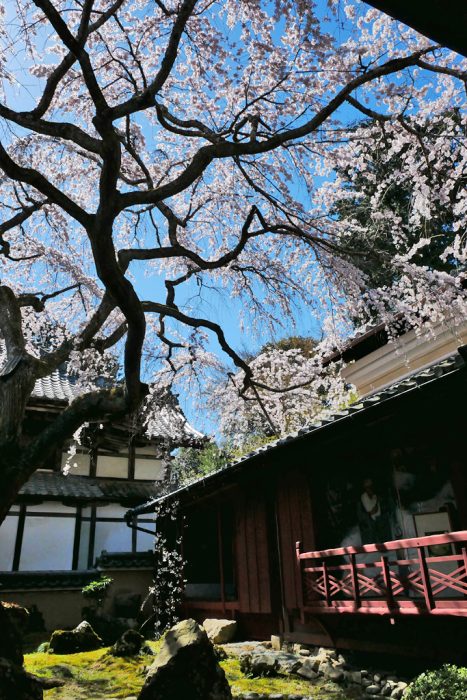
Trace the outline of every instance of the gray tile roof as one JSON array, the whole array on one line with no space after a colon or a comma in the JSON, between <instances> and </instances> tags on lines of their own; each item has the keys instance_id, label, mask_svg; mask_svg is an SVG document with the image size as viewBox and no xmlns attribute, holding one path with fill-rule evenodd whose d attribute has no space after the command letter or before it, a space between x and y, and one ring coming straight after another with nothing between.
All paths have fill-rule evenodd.
<instances>
[{"instance_id":1,"label":"gray tile roof","mask_svg":"<svg viewBox=\"0 0 467 700\"><path fill-rule=\"evenodd\" d=\"M99 570L104 569L154 569L154 555L152 551L140 552L108 552L104 550L100 556L96 560L95 565Z\"/></svg>"},{"instance_id":2,"label":"gray tile roof","mask_svg":"<svg viewBox=\"0 0 467 700\"><path fill-rule=\"evenodd\" d=\"M99 576L96 570L89 570L85 571L56 571L22 572L0 572L0 590L3 591L45 589L81 589Z\"/></svg>"},{"instance_id":3,"label":"gray tile roof","mask_svg":"<svg viewBox=\"0 0 467 700\"><path fill-rule=\"evenodd\" d=\"M34 398L66 401L72 400L77 393L76 388L71 380L64 373L57 369L47 376L36 381L32 394Z\"/></svg>"},{"instance_id":4,"label":"gray tile roof","mask_svg":"<svg viewBox=\"0 0 467 700\"><path fill-rule=\"evenodd\" d=\"M168 404L166 398L161 404L160 410L151 422L152 430L151 438L157 440L167 440L176 445L181 444L199 443L204 440L204 435L191 426L184 415L175 396L170 395ZM47 376L36 381L32 394L33 399L46 402L69 402L79 394L80 390L73 380L62 371L58 369Z\"/></svg>"},{"instance_id":5,"label":"gray tile roof","mask_svg":"<svg viewBox=\"0 0 467 700\"><path fill-rule=\"evenodd\" d=\"M156 503L165 499L175 497L199 484L207 483L220 474L239 467L257 456L268 453L280 446L291 443L298 439L315 433L326 427L337 424L397 396L403 395L466 367L466 363L459 352L443 360L416 372L386 387L367 396L343 410L319 416L311 423L297 431L282 437L242 456L239 460L226 466L203 477L195 479L180 488L151 500L147 503L130 510L127 514L127 518L131 518L135 514L150 512Z\"/></svg>"},{"instance_id":6,"label":"gray tile roof","mask_svg":"<svg viewBox=\"0 0 467 700\"><path fill-rule=\"evenodd\" d=\"M41 471L37 471L21 489L19 495L23 497L28 496L58 499L114 502L125 499L142 502L156 495L156 487L153 482L135 482L124 480L108 480L93 478L85 476L70 475Z\"/></svg>"}]
</instances>

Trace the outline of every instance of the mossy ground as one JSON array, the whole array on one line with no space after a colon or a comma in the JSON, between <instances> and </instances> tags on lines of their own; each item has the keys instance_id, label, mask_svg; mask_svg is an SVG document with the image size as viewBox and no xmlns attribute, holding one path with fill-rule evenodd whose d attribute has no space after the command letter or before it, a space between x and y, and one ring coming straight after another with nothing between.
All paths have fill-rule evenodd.
<instances>
[{"instance_id":1,"label":"mossy ground","mask_svg":"<svg viewBox=\"0 0 467 700\"><path fill-rule=\"evenodd\" d=\"M96 651L64 655L59 655L48 653L34 653L25 655L25 665L27 670L40 676L61 678L67 681L65 686L45 691L44 700L103 700L107 698L125 698L139 693L144 681L146 668L152 661L152 657L147 656L134 660L112 657L107 648ZM256 678L247 678L241 671L237 657L230 656L220 663L225 671L234 695L244 692L306 694L318 700L351 700L353 696L331 684L321 684L313 685L296 677ZM148 642L156 654L160 646L160 642Z\"/></svg>"}]
</instances>

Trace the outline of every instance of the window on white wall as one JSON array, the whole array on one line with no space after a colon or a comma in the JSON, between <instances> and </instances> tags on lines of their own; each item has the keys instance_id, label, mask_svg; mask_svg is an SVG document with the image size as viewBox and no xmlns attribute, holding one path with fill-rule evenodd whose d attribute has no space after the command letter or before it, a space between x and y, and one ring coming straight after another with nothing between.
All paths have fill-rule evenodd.
<instances>
[{"instance_id":1,"label":"window on white wall","mask_svg":"<svg viewBox=\"0 0 467 700\"><path fill-rule=\"evenodd\" d=\"M12 571L18 523L18 515L8 515L1 526L0 535L0 570L5 571Z\"/></svg>"}]
</instances>

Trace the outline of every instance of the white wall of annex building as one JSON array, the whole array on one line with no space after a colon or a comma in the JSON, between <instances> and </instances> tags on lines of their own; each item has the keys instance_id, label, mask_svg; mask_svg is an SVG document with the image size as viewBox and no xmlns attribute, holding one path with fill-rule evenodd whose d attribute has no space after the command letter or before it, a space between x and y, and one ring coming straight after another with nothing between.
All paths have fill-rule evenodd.
<instances>
[{"instance_id":1,"label":"white wall of annex building","mask_svg":"<svg viewBox=\"0 0 467 700\"><path fill-rule=\"evenodd\" d=\"M11 571L12 569L18 522L18 515L8 515L5 520L0 529L0 571Z\"/></svg>"},{"instance_id":2,"label":"white wall of annex building","mask_svg":"<svg viewBox=\"0 0 467 700\"><path fill-rule=\"evenodd\" d=\"M19 567L19 571L71 570L73 549L76 517L66 517L66 515L76 516L76 508L64 506L63 504L54 502L45 502L38 505L27 507Z\"/></svg>"}]
</instances>

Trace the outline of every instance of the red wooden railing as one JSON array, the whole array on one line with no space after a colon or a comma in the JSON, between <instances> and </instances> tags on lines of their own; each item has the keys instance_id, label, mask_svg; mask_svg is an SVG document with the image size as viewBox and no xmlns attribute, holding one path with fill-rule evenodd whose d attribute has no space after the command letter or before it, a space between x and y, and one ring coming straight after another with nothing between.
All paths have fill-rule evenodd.
<instances>
[{"instance_id":1,"label":"red wooden railing","mask_svg":"<svg viewBox=\"0 0 467 700\"><path fill-rule=\"evenodd\" d=\"M301 613L335 613L346 612L395 615L400 614L433 614L467 616L467 530L443 534L391 541L383 543L302 553L298 541L296 548Z\"/></svg>"}]
</instances>

